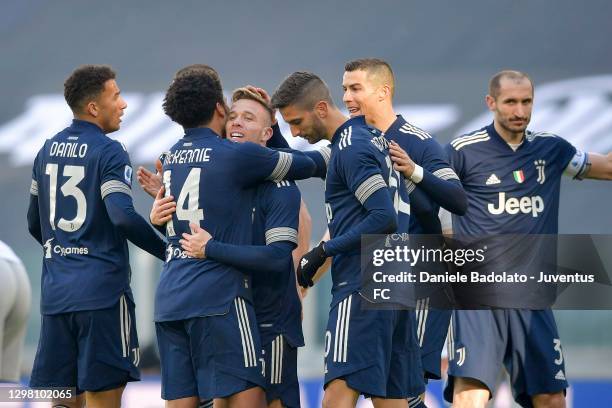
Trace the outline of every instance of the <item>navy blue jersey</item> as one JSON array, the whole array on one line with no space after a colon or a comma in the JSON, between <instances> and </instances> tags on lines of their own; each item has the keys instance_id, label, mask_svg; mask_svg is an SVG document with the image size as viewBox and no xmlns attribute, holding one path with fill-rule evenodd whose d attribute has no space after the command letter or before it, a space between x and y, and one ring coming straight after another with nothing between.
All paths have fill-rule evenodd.
<instances>
[{"instance_id":1,"label":"navy blue jersey","mask_svg":"<svg viewBox=\"0 0 612 408\"><path fill-rule=\"evenodd\" d=\"M397 118L384 134L387 139L397 142L409 155L414 162L437 177L444 180L459 179L447 161L446 154L441 145L427 132L409 123L399 114ZM410 217L409 224L409 233L414 234L438 234L442 233L439 222L432 225L422 225L418 217ZM431 210L431 217L437 220L439 204L427 196ZM418 187L415 183L409 182L407 186L409 192ZM402 207L400 207L400 212L399 217L402 217ZM397 230L400 232L406 232L399 229Z\"/></svg>"},{"instance_id":2,"label":"navy blue jersey","mask_svg":"<svg viewBox=\"0 0 612 408\"><path fill-rule=\"evenodd\" d=\"M177 203L176 212L166 226L168 240L167 257L156 293L155 320L160 321L177 320L226 312L237 295L251 300L251 290L248 277L239 269L208 259L198 259L188 258L181 248L179 241L184 233L190 232L189 222L197 223L221 242L240 245L252 243L252 209L256 184L267 179L283 179L296 164L291 154L271 150L252 143L236 143L220 138L209 128L186 129L186 135L174 145L164 159L163 168L163 179L166 195L173 195ZM306 159L311 165L304 177L310 176L315 168L310 159Z\"/></svg>"},{"instance_id":3,"label":"navy blue jersey","mask_svg":"<svg viewBox=\"0 0 612 408\"><path fill-rule=\"evenodd\" d=\"M393 168L388 153L388 141L382 136L378 136L367 127L363 115L349 120L337 129L332 139L330 159L326 177L325 204L329 231L331 240L348 232L357 224L366 217L367 212L363 205L373 193L381 189L387 189L391 199L395 204L399 204L399 194L404 188L403 180ZM361 284L360 261L360 251L358 247L353 250L333 255L332 268L332 307L350 294L360 290Z\"/></svg>"},{"instance_id":4,"label":"navy blue jersey","mask_svg":"<svg viewBox=\"0 0 612 408\"><path fill-rule=\"evenodd\" d=\"M128 154L120 143L106 136L98 126L87 121L74 120L71 125L47 141L38 153L33 166L31 194L37 196L44 252L42 278L41 314L56 314L75 311L104 309L116 304L122 293L130 293L130 270L126 238L115 227L109 217L103 201L106 196L112 193L131 194L132 169Z\"/></svg>"},{"instance_id":5,"label":"navy blue jersey","mask_svg":"<svg viewBox=\"0 0 612 408\"><path fill-rule=\"evenodd\" d=\"M561 137L548 133L536 133L527 131L523 142L515 151L504 141L492 124L477 131L453 140L446 148L452 165L462 182L469 199L467 213L462 217L453 216L453 232L460 235L523 234L556 234L558 230L558 212L561 175L566 171L574 175L579 174L585 166L587 155L582 153Z\"/></svg>"},{"instance_id":6,"label":"navy blue jersey","mask_svg":"<svg viewBox=\"0 0 612 408\"><path fill-rule=\"evenodd\" d=\"M296 347L304 345L301 322L301 304L297 290L293 259L290 255L286 260L285 273L281 276L275 276L271 274L253 273L252 278L254 302L257 319L259 325L262 344L267 344L280 334L284 335L292 346ZM260 184L257 190L253 227L253 245L267 245L279 241L289 241L297 246L300 203L300 192L294 182L288 181L268 182Z\"/></svg>"}]
</instances>

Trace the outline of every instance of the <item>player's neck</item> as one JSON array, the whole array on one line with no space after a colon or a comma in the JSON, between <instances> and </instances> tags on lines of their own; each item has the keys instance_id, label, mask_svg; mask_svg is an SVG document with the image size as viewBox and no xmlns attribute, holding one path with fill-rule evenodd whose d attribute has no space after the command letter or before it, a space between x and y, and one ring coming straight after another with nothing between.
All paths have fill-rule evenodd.
<instances>
[{"instance_id":1,"label":"player's neck","mask_svg":"<svg viewBox=\"0 0 612 408\"><path fill-rule=\"evenodd\" d=\"M525 134L524 132L512 132L506 129L501 126L494 120L494 127L497 132L504 141L509 144L519 144L523 141Z\"/></svg>"},{"instance_id":2,"label":"player's neck","mask_svg":"<svg viewBox=\"0 0 612 408\"><path fill-rule=\"evenodd\" d=\"M368 115L366 116L366 120L368 124L384 132L388 130L395 121L397 117L392 107L389 107Z\"/></svg>"},{"instance_id":3,"label":"player's neck","mask_svg":"<svg viewBox=\"0 0 612 408\"><path fill-rule=\"evenodd\" d=\"M325 124L326 130L326 139L330 141L332 140L333 136L338 128L344 124L349 118L342 113L339 109L334 109L329 112L328 119Z\"/></svg>"},{"instance_id":4,"label":"player's neck","mask_svg":"<svg viewBox=\"0 0 612 408\"><path fill-rule=\"evenodd\" d=\"M74 117L75 120L85 121L93 124L102 129L102 125L96 120L96 118L89 115L81 115L75 114Z\"/></svg>"}]
</instances>

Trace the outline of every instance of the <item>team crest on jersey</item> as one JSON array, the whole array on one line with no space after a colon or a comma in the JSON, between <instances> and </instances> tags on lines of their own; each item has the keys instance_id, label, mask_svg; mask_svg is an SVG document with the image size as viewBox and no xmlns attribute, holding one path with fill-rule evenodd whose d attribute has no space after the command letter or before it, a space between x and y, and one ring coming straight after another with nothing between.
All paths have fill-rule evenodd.
<instances>
[{"instance_id":1,"label":"team crest on jersey","mask_svg":"<svg viewBox=\"0 0 612 408\"><path fill-rule=\"evenodd\" d=\"M525 177L523 171L521 170L515 170L517 171L513 171L513 176L516 182L518 183L522 183L525 181Z\"/></svg>"},{"instance_id":2,"label":"team crest on jersey","mask_svg":"<svg viewBox=\"0 0 612 408\"><path fill-rule=\"evenodd\" d=\"M545 160L540 159L535 161L534 162L538 174L537 181L539 184L543 184L545 181Z\"/></svg>"},{"instance_id":3,"label":"team crest on jersey","mask_svg":"<svg viewBox=\"0 0 612 408\"><path fill-rule=\"evenodd\" d=\"M124 178L128 185L131 185L133 171L131 166L127 165L126 164L124 171Z\"/></svg>"}]
</instances>

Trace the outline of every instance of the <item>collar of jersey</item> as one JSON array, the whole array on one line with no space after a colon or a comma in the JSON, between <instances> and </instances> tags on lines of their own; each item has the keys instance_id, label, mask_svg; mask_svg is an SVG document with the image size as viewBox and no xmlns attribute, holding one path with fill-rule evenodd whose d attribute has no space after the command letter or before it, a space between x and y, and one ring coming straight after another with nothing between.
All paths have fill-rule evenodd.
<instances>
[{"instance_id":1,"label":"collar of jersey","mask_svg":"<svg viewBox=\"0 0 612 408\"><path fill-rule=\"evenodd\" d=\"M521 150L529 141L526 132L522 142L515 151L511 146L499 135L494 126L493 122L488 126L486 127L487 133L490 135L491 139L505 148L513 152Z\"/></svg>"},{"instance_id":2,"label":"collar of jersey","mask_svg":"<svg viewBox=\"0 0 612 408\"><path fill-rule=\"evenodd\" d=\"M207 127L201 127L197 128L189 128L185 129L185 134L184 138L189 139L208 137L220 137L213 130Z\"/></svg>"},{"instance_id":3,"label":"collar of jersey","mask_svg":"<svg viewBox=\"0 0 612 408\"><path fill-rule=\"evenodd\" d=\"M361 126L366 126L365 116L362 115L351 118L342 124L335 132L332 138L331 143L334 144L338 141L343 130L352 125Z\"/></svg>"},{"instance_id":4,"label":"collar of jersey","mask_svg":"<svg viewBox=\"0 0 612 408\"><path fill-rule=\"evenodd\" d=\"M83 132L84 131L94 131L98 133L104 133L102 129L97 125L91 122L83 120L75 119L74 118L71 125L71 129Z\"/></svg>"},{"instance_id":5,"label":"collar of jersey","mask_svg":"<svg viewBox=\"0 0 612 408\"><path fill-rule=\"evenodd\" d=\"M391 134L396 131L406 123L409 123L401 116L403 115L396 115L397 118L385 132L382 133L387 134Z\"/></svg>"}]
</instances>

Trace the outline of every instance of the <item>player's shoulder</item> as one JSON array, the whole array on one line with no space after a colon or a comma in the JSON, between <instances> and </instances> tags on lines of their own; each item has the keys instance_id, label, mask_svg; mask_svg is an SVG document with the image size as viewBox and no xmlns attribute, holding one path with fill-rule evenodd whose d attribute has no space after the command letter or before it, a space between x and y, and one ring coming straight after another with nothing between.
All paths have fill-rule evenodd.
<instances>
[{"instance_id":1,"label":"player's shoulder","mask_svg":"<svg viewBox=\"0 0 612 408\"><path fill-rule=\"evenodd\" d=\"M412 124L405 120L402 116L398 116L397 120L393 123L391 127L387 132L389 135L389 131L393 131L394 136L397 135L402 135L410 138L416 141L423 141L434 140L431 134L415 125Z\"/></svg>"},{"instance_id":2,"label":"player's shoulder","mask_svg":"<svg viewBox=\"0 0 612 408\"><path fill-rule=\"evenodd\" d=\"M261 183L258 187L258 194L268 201L287 202L294 200L299 200L301 197L300 191L295 182L288 180L282 180L280 181L268 181Z\"/></svg>"},{"instance_id":3,"label":"player's shoulder","mask_svg":"<svg viewBox=\"0 0 612 408\"><path fill-rule=\"evenodd\" d=\"M490 141L491 137L486 126L482 128L474 131L460 136L454 139L448 144L448 148L453 151L469 150L479 146L484 142Z\"/></svg>"},{"instance_id":4,"label":"player's shoulder","mask_svg":"<svg viewBox=\"0 0 612 408\"><path fill-rule=\"evenodd\" d=\"M551 132L541 131L535 132L537 131L526 130L525 135L526 139L530 142L541 143L558 143L564 141L564 139L556 134Z\"/></svg>"}]
</instances>

